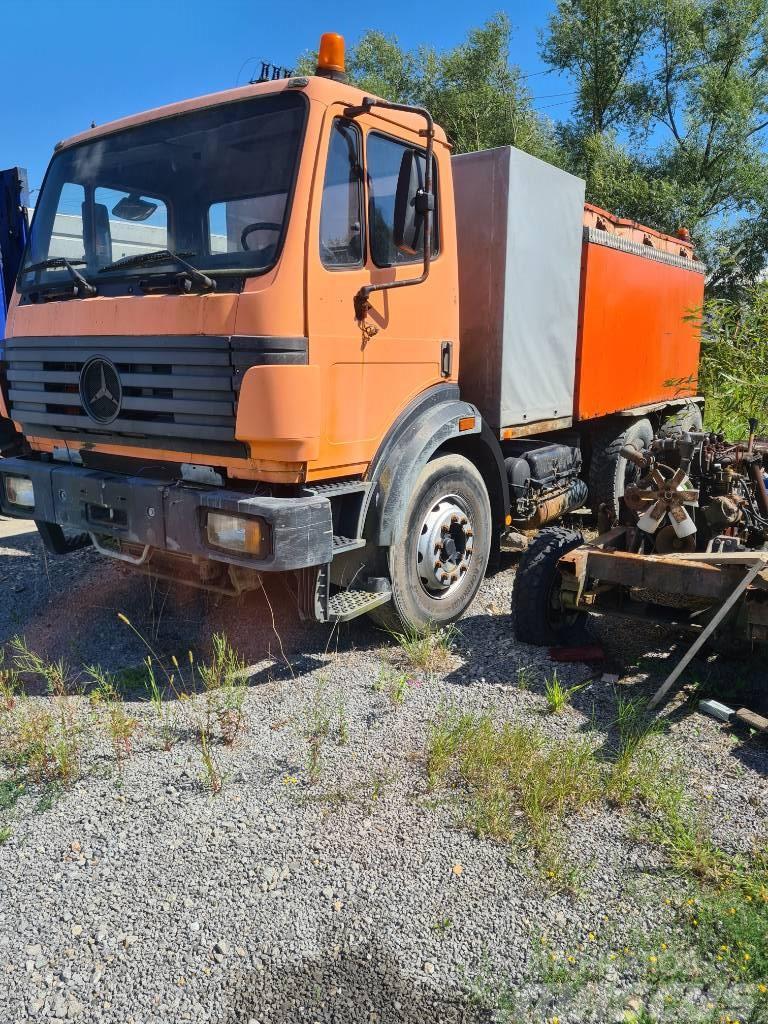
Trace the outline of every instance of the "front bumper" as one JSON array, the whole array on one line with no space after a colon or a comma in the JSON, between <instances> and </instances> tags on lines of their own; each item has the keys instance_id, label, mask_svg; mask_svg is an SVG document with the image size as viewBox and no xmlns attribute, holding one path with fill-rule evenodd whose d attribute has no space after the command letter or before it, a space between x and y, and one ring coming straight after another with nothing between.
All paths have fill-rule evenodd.
<instances>
[{"instance_id":1,"label":"front bumper","mask_svg":"<svg viewBox=\"0 0 768 1024\"><path fill-rule=\"evenodd\" d=\"M330 563L333 553L333 532L330 500L316 495L289 497L251 497L237 491L166 482L24 458L0 460L0 510L5 515L57 525L68 530L80 531L126 544L241 566L260 571L279 571L300 569ZM261 519L268 525L269 545L261 558L213 547L207 540L206 519L210 511ZM34 488L34 508L22 508L9 503L4 480L8 475L30 478Z\"/></svg>"}]
</instances>

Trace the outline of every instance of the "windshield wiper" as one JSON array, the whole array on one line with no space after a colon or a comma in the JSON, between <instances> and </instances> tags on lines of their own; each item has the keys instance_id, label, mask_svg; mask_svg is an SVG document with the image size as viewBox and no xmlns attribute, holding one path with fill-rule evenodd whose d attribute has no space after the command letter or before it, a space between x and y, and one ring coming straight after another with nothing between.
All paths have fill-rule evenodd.
<instances>
[{"instance_id":1,"label":"windshield wiper","mask_svg":"<svg viewBox=\"0 0 768 1024\"><path fill-rule=\"evenodd\" d=\"M100 268L99 273L105 273L133 267L139 267L152 264L172 261L184 268L184 274L179 276L187 278L204 290L213 290L217 287L215 281L186 261L185 256L195 256L192 252L175 253L168 249L161 249L154 251L128 256Z\"/></svg>"},{"instance_id":2,"label":"windshield wiper","mask_svg":"<svg viewBox=\"0 0 768 1024\"><path fill-rule=\"evenodd\" d=\"M86 277L76 270L74 265L87 265L87 261L83 259L69 259L65 257L54 257L25 267L23 272L32 272L45 269L66 269L75 283L75 294L79 297L89 297L97 294L97 289L88 281Z\"/></svg>"}]
</instances>

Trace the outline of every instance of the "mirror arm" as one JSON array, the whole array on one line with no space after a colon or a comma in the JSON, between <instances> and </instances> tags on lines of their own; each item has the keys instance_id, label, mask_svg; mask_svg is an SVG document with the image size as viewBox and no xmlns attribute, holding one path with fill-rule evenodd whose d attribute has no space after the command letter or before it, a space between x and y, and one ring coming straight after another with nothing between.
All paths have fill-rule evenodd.
<instances>
[{"instance_id":1,"label":"mirror arm","mask_svg":"<svg viewBox=\"0 0 768 1024\"><path fill-rule=\"evenodd\" d=\"M424 282L429 274L432 251L432 219L434 211L434 204L427 203L424 213L424 252L422 273L419 277L383 283L365 285L355 294L354 303L356 320L363 321L370 307L369 297L372 292L417 285ZM433 156L434 122L430 112L422 107L394 103L371 97L366 97L360 106L345 108L345 115L350 118L369 113L372 107L376 107L413 113L424 118L428 126L418 133L427 138L424 189L425 194L431 197L433 193Z\"/></svg>"}]
</instances>

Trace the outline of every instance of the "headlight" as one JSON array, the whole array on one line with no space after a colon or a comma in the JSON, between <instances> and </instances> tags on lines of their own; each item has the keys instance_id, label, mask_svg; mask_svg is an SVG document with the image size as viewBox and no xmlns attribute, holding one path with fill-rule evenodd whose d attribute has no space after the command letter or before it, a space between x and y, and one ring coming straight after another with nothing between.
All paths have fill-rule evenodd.
<instances>
[{"instance_id":1,"label":"headlight","mask_svg":"<svg viewBox=\"0 0 768 1024\"><path fill-rule=\"evenodd\" d=\"M206 525L208 542L213 546L260 557L266 554L269 541L269 526L261 519L212 512L208 514Z\"/></svg>"},{"instance_id":2,"label":"headlight","mask_svg":"<svg viewBox=\"0 0 768 1024\"><path fill-rule=\"evenodd\" d=\"M31 480L27 478L18 476L4 475L5 493L8 504L31 510L35 508L35 500L33 484Z\"/></svg>"}]
</instances>

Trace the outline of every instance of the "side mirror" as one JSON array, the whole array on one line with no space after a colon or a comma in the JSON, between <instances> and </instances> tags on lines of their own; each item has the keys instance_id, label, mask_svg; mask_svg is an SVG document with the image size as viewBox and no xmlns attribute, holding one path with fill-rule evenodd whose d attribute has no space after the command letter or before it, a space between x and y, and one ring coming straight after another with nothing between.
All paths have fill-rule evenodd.
<instances>
[{"instance_id":1,"label":"side mirror","mask_svg":"<svg viewBox=\"0 0 768 1024\"><path fill-rule=\"evenodd\" d=\"M393 227L393 240L397 249L409 256L417 255L423 248L424 225L426 212L434 209L434 197L424 190L424 174L425 162L423 157L412 149L406 149L402 157L395 196Z\"/></svg>"}]
</instances>

